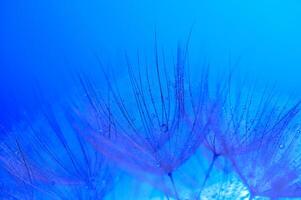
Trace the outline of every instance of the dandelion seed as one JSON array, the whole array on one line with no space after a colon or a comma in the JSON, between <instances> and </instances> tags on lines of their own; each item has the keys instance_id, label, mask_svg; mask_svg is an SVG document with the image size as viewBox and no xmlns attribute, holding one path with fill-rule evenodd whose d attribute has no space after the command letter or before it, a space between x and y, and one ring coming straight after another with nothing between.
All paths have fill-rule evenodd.
<instances>
[{"instance_id":1,"label":"dandelion seed","mask_svg":"<svg viewBox=\"0 0 301 200\"><path fill-rule=\"evenodd\" d=\"M55 116L53 111L50 107L46 107L46 111L42 115L43 119L36 121L31 118L24 118L24 122L22 126L16 126L16 131L7 138L0 146L1 153L0 158L0 166L4 168L13 178L18 185L27 189L31 194L31 198L38 199L42 196L52 199L76 198L93 195L93 199L102 199L112 187L114 182L113 171L109 166L105 164L104 159L99 155L72 132L70 125L60 117ZM108 179L107 185L102 185L97 182L97 179ZM25 195L20 198L25 199Z\"/></svg>"},{"instance_id":2,"label":"dandelion seed","mask_svg":"<svg viewBox=\"0 0 301 200\"><path fill-rule=\"evenodd\" d=\"M177 200L179 197L178 187L175 186L177 180L174 180L173 173L194 154L209 130L210 112L207 108L208 95L207 86L208 76L207 72L202 74L200 90L198 94L199 98L192 99L193 93L184 85L185 77L185 62L183 57L187 56L187 51L183 53L179 47L176 66L169 68L165 65L161 66L158 53L155 53L155 61L154 70L145 69L145 76L142 76L141 66L138 66L137 75L127 58L127 62L130 86L131 84L132 95L127 98L122 97L122 88L112 84L108 74L104 72L113 100L107 103L104 97L99 97L98 104L98 108L91 111L100 112L103 117L101 124L111 124L113 129L109 130L117 136L113 139L109 139L105 136L95 134L95 129L92 121L87 121L82 116L73 117L73 124L77 126L77 120L85 126L77 127L85 138L101 153L135 175L144 178L148 176L154 177L154 180L164 177L168 178L170 183L154 181L149 179L148 181L162 188L168 194L172 194ZM174 79L174 87L170 88L170 79ZM174 69L174 77L170 78L171 71L168 69ZM92 94L94 89L91 86L88 93ZM87 83L83 83L83 87L87 89ZM152 74L155 78L150 78ZM94 105L94 101L89 103ZM134 124L133 117L136 119ZM123 92L127 94L130 92ZM171 185L167 187L164 185Z\"/></svg>"},{"instance_id":3,"label":"dandelion seed","mask_svg":"<svg viewBox=\"0 0 301 200\"><path fill-rule=\"evenodd\" d=\"M205 140L205 146L211 150L214 156L219 155L230 159L241 178L252 196L279 197L292 196L293 193L297 198L299 192L294 189L288 190L288 187L294 188L294 182L299 180L298 175L300 168L291 166L293 161L299 160L299 155L296 151L296 147L299 139L295 134L291 134L292 127L292 123L299 111L299 103L293 105L289 108L289 101L286 101L283 106L279 101L279 97L275 95L273 90L271 90L267 87L261 91L255 88L244 88L245 84L239 84L239 88L235 89L227 81L225 86L220 89L217 96L221 97L219 101L219 106L215 106L215 117L211 124L211 131L207 136ZM210 173L215 159L213 158L205 178L205 183Z\"/></svg>"},{"instance_id":4,"label":"dandelion seed","mask_svg":"<svg viewBox=\"0 0 301 200\"><path fill-rule=\"evenodd\" d=\"M282 109L280 109L273 113L273 121L269 120L268 126L262 126L258 127L259 131L256 132L257 136L257 139L251 143L254 147L240 154L232 154L227 155L232 162L236 171L239 175L244 183L248 188L252 196L259 196L271 198L299 197L301 196L301 192L297 185L301 180L300 174L301 170L300 166L296 163L301 163L299 149L298 145L301 143L299 135L294 133L293 128L299 112L299 103L298 103L290 107L286 106ZM242 132L242 134L248 134L243 132Z\"/></svg>"}]
</instances>

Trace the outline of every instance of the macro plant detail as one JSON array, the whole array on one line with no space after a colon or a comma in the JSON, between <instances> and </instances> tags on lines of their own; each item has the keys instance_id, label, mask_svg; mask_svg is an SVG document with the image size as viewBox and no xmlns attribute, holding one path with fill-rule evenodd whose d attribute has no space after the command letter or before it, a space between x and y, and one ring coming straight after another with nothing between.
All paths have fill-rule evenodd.
<instances>
[{"instance_id":1,"label":"macro plant detail","mask_svg":"<svg viewBox=\"0 0 301 200\"><path fill-rule=\"evenodd\" d=\"M36 98L39 103L39 112L23 113L23 118L11 127L1 126L0 160L1 186L1 199L120 199L122 195L117 192L124 188L127 175L141 184L141 193L155 194L156 198L145 194L138 198L149 199L173 199L177 200L192 199L242 199L247 200L264 199L301 198L300 167L300 102L293 96L285 98L278 93L275 87L259 87L251 80L251 85L246 79L240 82L232 72L224 73L222 78L214 79L214 75L208 66L202 65L199 71L192 75L187 46L183 48L178 46L175 57L159 52L156 44L153 60L142 59L141 55L137 53L135 64L126 54L125 61L126 76L116 77L101 59L97 58L101 72L99 77L102 84L83 73L78 74L74 83L76 90L73 96L69 96L56 104L52 104L43 97L43 92L38 89ZM127 199L136 199L135 194Z\"/></svg>"},{"instance_id":2,"label":"macro plant detail","mask_svg":"<svg viewBox=\"0 0 301 200\"><path fill-rule=\"evenodd\" d=\"M211 150L213 154L213 158L210 167L212 168L217 158L222 156L230 160L234 169L240 177L244 185L249 191L250 199L255 199L256 196L269 198L273 199L277 198L294 197L299 197L298 187L299 183L299 167L293 164L299 163L298 145L300 144L300 140L298 132L298 125L300 105L300 101L295 101L290 98L285 100L281 99L273 89L266 87L263 89L259 89L254 86L252 90L245 90L241 87L231 94L230 89L227 93L227 97L222 100L221 106L216 108L216 121L212 123L212 132L206 137L205 146Z\"/></svg>"},{"instance_id":3,"label":"macro plant detail","mask_svg":"<svg viewBox=\"0 0 301 200\"><path fill-rule=\"evenodd\" d=\"M41 0L1 0L0 5L0 200L301 200L301 29L301 3L297 0L254 0L250 1L234 0L108 0Z\"/></svg>"},{"instance_id":4,"label":"macro plant detail","mask_svg":"<svg viewBox=\"0 0 301 200\"><path fill-rule=\"evenodd\" d=\"M162 57L162 65L156 46L154 64L152 68L147 62L144 68L138 59L138 65L135 69L127 59L127 65L130 90L127 96L121 96L122 89L112 84L106 72L104 72L108 86L108 97L100 96L96 91L95 86L81 79L81 83L89 102L90 106L91 116L98 116L97 119L88 120L77 112L70 118L78 132L81 135L89 141L96 150L135 175L157 186L173 196L177 199L181 199L174 180L173 173L191 157L197 150L209 131L209 127L212 109L208 105L210 100L208 89L208 73L205 69L200 78L200 85L197 92L193 91L189 81L185 80L187 76L186 61L187 52L183 52L179 46L177 53L176 61L166 61L164 55ZM175 71L171 77L170 72ZM167 177L170 181L164 181ZM138 72L133 70L138 68Z\"/></svg>"},{"instance_id":5,"label":"macro plant detail","mask_svg":"<svg viewBox=\"0 0 301 200\"><path fill-rule=\"evenodd\" d=\"M104 158L98 154L85 143L83 139L78 137L66 119L62 116L54 113L61 110L55 109L49 104L45 104L41 110L40 121L33 120L32 116L28 115L22 124L16 125L12 131L4 133L8 137L1 144L1 166L3 173L7 174L7 178L3 184L8 180L11 180L12 184L24 186L21 194L16 193L8 189L7 198L12 199L104 199L107 193L112 190L113 186L116 182L118 174L116 170L106 162ZM12 187L4 185L4 189Z\"/></svg>"},{"instance_id":6,"label":"macro plant detail","mask_svg":"<svg viewBox=\"0 0 301 200\"><path fill-rule=\"evenodd\" d=\"M298 164L300 161L299 149L300 141L300 135L298 132L298 127L295 118L299 118L300 103L298 103L288 108L280 109L282 111L277 113L275 121L272 127L266 128L261 131L259 142L255 143L253 142L254 149L244 154L229 155L234 167L241 178L250 191L252 196L265 196L273 199L278 198L296 198L300 196L300 168Z\"/></svg>"},{"instance_id":7,"label":"macro plant detail","mask_svg":"<svg viewBox=\"0 0 301 200\"><path fill-rule=\"evenodd\" d=\"M218 72L210 65L200 64L191 59L190 34L184 45L178 44L174 51L169 51L158 46L156 35L154 49L149 53L125 53L123 58L111 63L97 54L95 58L98 67L90 74L82 70L67 71L71 82L68 92L55 100L46 98L48 90L43 90L39 81L35 82L34 88L35 110L30 113L25 105L16 105L11 116L7 115L7 119L0 118L0 199L40 199L59 200L63 199L98 200L142 200L146 199L183 200L279 200L295 198L301 198L301 155L300 96L283 94L275 87L257 82L253 76L247 77L239 72L240 66L232 65ZM20 102L11 97L11 102Z\"/></svg>"}]
</instances>

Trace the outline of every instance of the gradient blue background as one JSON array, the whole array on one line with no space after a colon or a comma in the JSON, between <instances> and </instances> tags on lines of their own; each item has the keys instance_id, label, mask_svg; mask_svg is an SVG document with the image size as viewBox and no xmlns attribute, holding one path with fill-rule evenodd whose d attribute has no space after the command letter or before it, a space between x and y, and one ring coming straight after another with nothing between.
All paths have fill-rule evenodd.
<instances>
[{"instance_id":1,"label":"gradient blue background","mask_svg":"<svg viewBox=\"0 0 301 200\"><path fill-rule=\"evenodd\" d=\"M277 80L292 87L300 85L299 79L301 59L300 53L301 49L301 2L296 0L254 0L250 1L226 0L191 0L187 1L121 0L102 1L98 0L76 1L67 1L49 0L39 1L29 0L25 1L17 0L1 1L1 80L5 80L12 87L24 85L34 76L46 78L49 84L53 83L54 77L62 76L64 69L83 66L93 68L93 58L90 51L97 49L103 55L116 59L116 54L125 51L133 51L152 48L155 26L158 33L159 42L166 47L175 45L177 41L185 39L192 25L194 23L192 45L200 56L209 60L211 64L224 65L229 58L236 59L241 58L241 66L265 75L266 79Z\"/></svg>"}]
</instances>

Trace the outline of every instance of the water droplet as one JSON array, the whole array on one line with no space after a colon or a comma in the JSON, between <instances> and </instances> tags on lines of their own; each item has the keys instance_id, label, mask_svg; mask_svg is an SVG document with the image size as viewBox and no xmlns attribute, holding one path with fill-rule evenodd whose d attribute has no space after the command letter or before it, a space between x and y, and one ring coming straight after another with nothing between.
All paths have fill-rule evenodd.
<instances>
[{"instance_id":1,"label":"water droplet","mask_svg":"<svg viewBox=\"0 0 301 200\"><path fill-rule=\"evenodd\" d=\"M89 183L94 183L95 182L95 178L93 177L91 177L89 181L91 182Z\"/></svg>"},{"instance_id":2,"label":"water droplet","mask_svg":"<svg viewBox=\"0 0 301 200\"><path fill-rule=\"evenodd\" d=\"M297 133L300 134L301 132L300 128L299 130L298 128Z\"/></svg>"},{"instance_id":3,"label":"water droplet","mask_svg":"<svg viewBox=\"0 0 301 200\"><path fill-rule=\"evenodd\" d=\"M162 125L161 123L160 130L160 131L166 133L168 130L168 125L164 123Z\"/></svg>"},{"instance_id":4,"label":"water droplet","mask_svg":"<svg viewBox=\"0 0 301 200\"><path fill-rule=\"evenodd\" d=\"M281 149L285 148L284 147L284 144L280 144L279 147Z\"/></svg>"}]
</instances>

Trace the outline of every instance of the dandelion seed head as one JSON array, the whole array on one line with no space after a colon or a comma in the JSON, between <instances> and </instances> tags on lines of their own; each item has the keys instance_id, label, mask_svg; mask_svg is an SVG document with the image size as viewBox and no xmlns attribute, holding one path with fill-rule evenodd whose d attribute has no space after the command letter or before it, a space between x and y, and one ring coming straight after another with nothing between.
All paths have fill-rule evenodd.
<instances>
[{"instance_id":1,"label":"dandelion seed head","mask_svg":"<svg viewBox=\"0 0 301 200\"><path fill-rule=\"evenodd\" d=\"M235 200L249 200L249 198L250 194L248 190L239 180L235 179L229 179L231 180L225 182L221 181L220 183L216 183L209 186L204 189L200 198L200 199L209 200L216 199Z\"/></svg>"}]
</instances>

